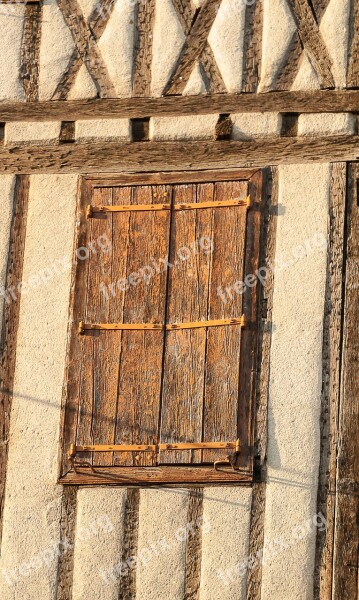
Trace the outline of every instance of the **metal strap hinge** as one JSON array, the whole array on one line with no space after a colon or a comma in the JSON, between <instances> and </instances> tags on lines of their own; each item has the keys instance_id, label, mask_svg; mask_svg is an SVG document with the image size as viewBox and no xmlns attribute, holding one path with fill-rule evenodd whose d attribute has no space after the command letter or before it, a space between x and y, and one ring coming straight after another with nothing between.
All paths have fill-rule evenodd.
<instances>
[{"instance_id":1,"label":"metal strap hinge","mask_svg":"<svg viewBox=\"0 0 359 600\"><path fill-rule=\"evenodd\" d=\"M136 324L121 323L109 324L87 324L82 321L79 323L78 330L79 334L83 335L85 331L94 330L128 330L132 331L136 330L153 331L171 331L189 329L226 326L236 325L238 326L245 327L247 323L244 314L241 318L236 318L217 320L202 321L185 323L158 324L154 323Z\"/></svg>"},{"instance_id":2,"label":"metal strap hinge","mask_svg":"<svg viewBox=\"0 0 359 600\"><path fill-rule=\"evenodd\" d=\"M234 454L229 456L223 460L215 461L214 468L218 470L219 465L231 465L234 470L236 470L236 459L240 452L241 445L239 438L234 442L205 442L183 443L170 443L148 444L116 445L79 445L71 444L69 450L68 455L72 465L76 469L75 461L76 455L80 453L101 452L138 453L150 452L155 454L166 451L181 451L204 450L234 450Z\"/></svg>"},{"instance_id":3,"label":"metal strap hinge","mask_svg":"<svg viewBox=\"0 0 359 600\"><path fill-rule=\"evenodd\" d=\"M100 214L122 212L129 212L134 211L138 212L149 211L156 211L171 210L175 211L194 210L209 208L235 207L242 206L249 208L251 204L251 199L249 195L244 199L237 199L221 201L214 201L194 203L179 203L172 205L170 203L158 204L128 205L109 206L101 205L96 206L92 205L87 206L86 214L87 218L93 218L96 214Z\"/></svg>"}]
</instances>

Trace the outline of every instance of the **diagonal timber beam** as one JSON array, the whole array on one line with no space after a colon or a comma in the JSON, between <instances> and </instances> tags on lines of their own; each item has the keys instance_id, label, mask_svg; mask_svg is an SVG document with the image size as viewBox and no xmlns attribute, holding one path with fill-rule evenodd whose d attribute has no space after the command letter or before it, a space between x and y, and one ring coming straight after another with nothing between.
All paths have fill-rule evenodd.
<instances>
[{"instance_id":1,"label":"diagonal timber beam","mask_svg":"<svg viewBox=\"0 0 359 600\"><path fill-rule=\"evenodd\" d=\"M206 0L201 8L196 11L192 24L182 51L168 83L164 90L164 95L177 94L181 94L185 88L194 66L196 60L201 60L202 54L206 50L208 36L216 16L222 0Z\"/></svg>"},{"instance_id":2,"label":"diagonal timber beam","mask_svg":"<svg viewBox=\"0 0 359 600\"><path fill-rule=\"evenodd\" d=\"M331 68L332 62L327 49L320 32L318 22L325 10L327 4L327 0L318 0L312 4L310 0L287 0L288 4L291 9L294 18L297 25L298 31L295 35L286 65L287 66L291 65L292 75L294 71L298 69L299 59L305 49L314 68L318 76L322 88L334 88L335 84ZM293 62L297 67L293 70ZM274 89L279 89L277 85ZM318 10L318 15L315 11Z\"/></svg>"},{"instance_id":3,"label":"diagonal timber beam","mask_svg":"<svg viewBox=\"0 0 359 600\"><path fill-rule=\"evenodd\" d=\"M203 76L207 92L212 93L226 93L226 88L212 50L207 40L203 51L199 59L199 65L204 77ZM183 30L186 37L188 37L197 15L197 10L192 7L191 0L172 0L175 9Z\"/></svg>"},{"instance_id":4,"label":"diagonal timber beam","mask_svg":"<svg viewBox=\"0 0 359 600\"><path fill-rule=\"evenodd\" d=\"M76 47L71 57L66 70L53 96L54 100L62 100L66 99L78 72L83 64L85 64L94 82L99 95L101 97L107 98L115 96L115 90L97 44L98 39L100 38L106 26L115 4L114 0L104 0L96 7L91 16L88 25L86 21L77 0L57 0L63 15L64 19L72 34Z\"/></svg>"}]
</instances>

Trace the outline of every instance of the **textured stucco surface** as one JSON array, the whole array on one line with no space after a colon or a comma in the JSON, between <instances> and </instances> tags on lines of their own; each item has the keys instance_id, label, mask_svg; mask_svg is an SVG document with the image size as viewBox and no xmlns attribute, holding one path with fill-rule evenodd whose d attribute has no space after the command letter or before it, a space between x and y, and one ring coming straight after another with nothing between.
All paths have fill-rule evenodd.
<instances>
[{"instance_id":1,"label":"textured stucco surface","mask_svg":"<svg viewBox=\"0 0 359 600\"><path fill-rule=\"evenodd\" d=\"M271 354L268 437L268 482L266 492L265 525L265 546L268 550L263 567L262 600L277 598L285 600L310 600L312 596L316 528L310 524L316 512L317 483L320 454L320 430L322 338L325 291L329 185L330 168L328 164L318 165L295 165L279 167L279 201L283 214L278 217L276 250L277 268L274 275L275 281L273 303L273 332Z\"/></svg>"},{"instance_id":2,"label":"textured stucco surface","mask_svg":"<svg viewBox=\"0 0 359 600\"><path fill-rule=\"evenodd\" d=\"M218 115L196 115L198 116L166 117L154 117L150 119L150 139L159 141L162 140L180 140L213 139L215 131L215 126L218 120Z\"/></svg>"},{"instance_id":3,"label":"textured stucco surface","mask_svg":"<svg viewBox=\"0 0 359 600\"><path fill-rule=\"evenodd\" d=\"M332 114L330 113L323 113L319 114L303 114L298 117L298 136L315 136L324 135L328 136L333 135L351 135L355 133L356 119L353 114L345 113Z\"/></svg>"},{"instance_id":4,"label":"textured stucco surface","mask_svg":"<svg viewBox=\"0 0 359 600\"><path fill-rule=\"evenodd\" d=\"M324 14L320 24L320 30L332 60L332 71L336 87L340 88L345 87L346 81L346 75L348 55L349 30L350 16L350 2L339 0L331 0Z\"/></svg>"},{"instance_id":5,"label":"textured stucco surface","mask_svg":"<svg viewBox=\"0 0 359 600\"><path fill-rule=\"evenodd\" d=\"M288 47L291 41L293 35L296 30L296 26L293 17L286 0L263 0L263 36L262 55L261 76L260 80L259 91L265 91L271 88L272 83L276 75L281 68L284 62Z\"/></svg>"},{"instance_id":6,"label":"textured stucco surface","mask_svg":"<svg viewBox=\"0 0 359 600\"><path fill-rule=\"evenodd\" d=\"M9 145L22 143L27 144L53 144L58 142L61 127L61 123L48 121L44 122L35 122L11 122L6 124L5 131L5 144Z\"/></svg>"},{"instance_id":7,"label":"textured stucco surface","mask_svg":"<svg viewBox=\"0 0 359 600\"><path fill-rule=\"evenodd\" d=\"M153 543L159 555L154 557L146 564L140 561L137 570L137 595L138 599L155 600L178 600L183 597L185 557L185 538L186 530L182 530L187 524L188 504L188 490L181 489L142 490L140 496L138 549L150 548Z\"/></svg>"},{"instance_id":8,"label":"textured stucco surface","mask_svg":"<svg viewBox=\"0 0 359 600\"><path fill-rule=\"evenodd\" d=\"M116 141L130 141L131 139L130 121L127 119L104 119L102 120L80 120L76 122L75 129L75 137L77 142L87 142L99 140Z\"/></svg>"},{"instance_id":9,"label":"textured stucco surface","mask_svg":"<svg viewBox=\"0 0 359 600\"><path fill-rule=\"evenodd\" d=\"M279 113L239 113L237 114L232 114L231 117L233 125L232 134L232 138L236 140L244 140L248 139L279 136L281 131L282 118Z\"/></svg>"},{"instance_id":10,"label":"textured stucco surface","mask_svg":"<svg viewBox=\"0 0 359 600\"><path fill-rule=\"evenodd\" d=\"M245 24L245 20L246 2L233 2L233 0L223 0L208 37L209 43L213 51L215 59L219 68L228 92L234 93L242 91L243 57L243 48Z\"/></svg>"},{"instance_id":11,"label":"textured stucco surface","mask_svg":"<svg viewBox=\"0 0 359 600\"><path fill-rule=\"evenodd\" d=\"M119 577L111 577L107 574L109 566L117 564L121 558L122 552L123 528L123 521L125 509L126 491L116 488L92 488L88 489L80 489L77 498L76 535L75 541L74 558L73 591L72 600L119 600Z\"/></svg>"},{"instance_id":12,"label":"textured stucco surface","mask_svg":"<svg viewBox=\"0 0 359 600\"><path fill-rule=\"evenodd\" d=\"M10 233L13 210L14 194L15 180L15 176L11 175L0 175L0 203L1 209L0 230L0 332L2 329L2 325L4 301L4 296L1 294L4 290L6 283L6 278L8 258L8 254Z\"/></svg>"},{"instance_id":13,"label":"textured stucco surface","mask_svg":"<svg viewBox=\"0 0 359 600\"><path fill-rule=\"evenodd\" d=\"M56 545L59 540L60 509L62 489L57 484L60 413L65 361L72 252L75 221L75 201L78 176L68 175L31 176L27 231L22 281L28 283L21 297L13 403L11 420L0 573L0 595L3 600L22 598L28 600L53 600L56 583L57 571ZM8 582L4 577L4 573L8 575Z\"/></svg>"},{"instance_id":14,"label":"textured stucco surface","mask_svg":"<svg viewBox=\"0 0 359 600\"><path fill-rule=\"evenodd\" d=\"M39 100L51 100L52 97L61 78L67 67L75 47L71 33L65 22L57 4L54 0L45 0L42 11L42 28L39 67Z\"/></svg>"},{"instance_id":15,"label":"textured stucco surface","mask_svg":"<svg viewBox=\"0 0 359 600\"><path fill-rule=\"evenodd\" d=\"M209 488L204 490L203 514L209 530L202 538L202 556L200 596L201 600L246 600L246 573L241 577L237 575L229 579L226 574L229 568L235 570L236 565L241 564L248 557L250 518L252 493L251 489L236 487L227 488Z\"/></svg>"},{"instance_id":16,"label":"textured stucco surface","mask_svg":"<svg viewBox=\"0 0 359 600\"><path fill-rule=\"evenodd\" d=\"M19 77L20 67L20 51L23 28L25 7L24 5L8 5L0 4L0 101L20 101L25 99L23 87Z\"/></svg>"}]
</instances>

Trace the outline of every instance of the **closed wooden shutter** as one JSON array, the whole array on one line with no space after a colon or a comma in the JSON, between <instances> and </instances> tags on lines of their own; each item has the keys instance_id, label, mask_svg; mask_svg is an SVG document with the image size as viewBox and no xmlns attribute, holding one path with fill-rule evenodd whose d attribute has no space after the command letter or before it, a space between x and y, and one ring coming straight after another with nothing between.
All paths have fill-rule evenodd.
<instances>
[{"instance_id":1,"label":"closed wooden shutter","mask_svg":"<svg viewBox=\"0 0 359 600\"><path fill-rule=\"evenodd\" d=\"M222 481L242 481L250 479L252 472L252 422L258 293L258 279L239 291L239 283L258 269L260 234L262 179L259 172L253 176L213 174L206 179L203 173L177 176L158 176L159 182L146 184L146 176L137 176L134 181L86 180L83 185L75 259L76 267L73 288L73 321L69 350L64 421L63 476L84 483L111 477L114 483L128 483ZM237 439L241 442L240 454L236 456L236 472L228 465L215 472L213 462L225 460ZM172 449L171 444L203 444L195 449ZM218 442L231 443L231 449L203 447ZM137 451L124 451L129 446L139 446ZM67 459L70 446L73 453L72 460Z\"/></svg>"}]
</instances>

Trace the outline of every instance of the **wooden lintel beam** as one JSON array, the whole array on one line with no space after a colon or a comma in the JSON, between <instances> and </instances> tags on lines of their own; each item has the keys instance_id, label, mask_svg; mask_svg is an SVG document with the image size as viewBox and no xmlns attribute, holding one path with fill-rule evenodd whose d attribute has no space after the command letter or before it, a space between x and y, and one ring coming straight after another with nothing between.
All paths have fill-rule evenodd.
<instances>
[{"instance_id":1,"label":"wooden lintel beam","mask_svg":"<svg viewBox=\"0 0 359 600\"><path fill-rule=\"evenodd\" d=\"M35 173L102 173L145 172L183 170L191 171L201 169L228 169L242 167L253 167L260 168L268 165L322 162L355 161L359 156L359 139L357 135L347 136L314 137L261 139L250 141L205 141L121 143L61 144L57 145L4 147L0 151L0 173L30 174Z\"/></svg>"},{"instance_id":2,"label":"wooden lintel beam","mask_svg":"<svg viewBox=\"0 0 359 600\"><path fill-rule=\"evenodd\" d=\"M138 98L120 99L109 98L86 100L0 103L0 122L29 121L33 120L40 121L74 121L82 119L113 118L141 118L151 116L179 116L217 113L224 114L240 112L282 112L286 113L359 112L359 89L351 90L326 90L310 92L272 92L256 94L225 94L190 96L173 96L158 98Z\"/></svg>"}]
</instances>

